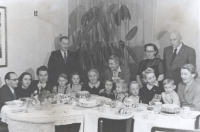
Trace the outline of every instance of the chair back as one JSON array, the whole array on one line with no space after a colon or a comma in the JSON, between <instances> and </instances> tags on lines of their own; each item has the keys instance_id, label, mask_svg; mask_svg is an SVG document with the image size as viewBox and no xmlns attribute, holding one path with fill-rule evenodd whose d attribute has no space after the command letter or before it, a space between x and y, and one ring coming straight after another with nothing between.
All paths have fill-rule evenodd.
<instances>
[{"instance_id":1,"label":"chair back","mask_svg":"<svg viewBox=\"0 0 200 132\"><path fill-rule=\"evenodd\" d=\"M151 132L161 132L159 131L166 132L200 132L199 130L191 130L177 129L171 128L157 127L152 127Z\"/></svg>"},{"instance_id":2,"label":"chair back","mask_svg":"<svg viewBox=\"0 0 200 132\"><path fill-rule=\"evenodd\" d=\"M99 118L98 121L98 132L133 132L134 126L134 120L132 116L131 118L120 120L115 119Z\"/></svg>"},{"instance_id":3,"label":"chair back","mask_svg":"<svg viewBox=\"0 0 200 132\"><path fill-rule=\"evenodd\" d=\"M200 116L199 114L196 118L195 125L195 129L200 129Z\"/></svg>"}]
</instances>

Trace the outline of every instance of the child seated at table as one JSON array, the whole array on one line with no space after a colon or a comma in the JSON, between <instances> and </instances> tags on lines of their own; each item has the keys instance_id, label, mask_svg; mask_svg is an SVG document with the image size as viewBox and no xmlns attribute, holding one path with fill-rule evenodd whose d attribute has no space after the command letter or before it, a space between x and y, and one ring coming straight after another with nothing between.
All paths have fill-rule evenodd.
<instances>
[{"instance_id":1,"label":"child seated at table","mask_svg":"<svg viewBox=\"0 0 200 132\"><path fill-rule=\"evenodd\" d=\"M68 83L67 75L62 73L62 74L59 75L58 80L58 86L54 86L52 92L56 94L60 93L65 94L71 91L68 87L67 89L67 81Z\"/></svg>"},{"instance_id":2,"label":"child seated at table","mask_svg":"<svg viewBox=\"0 0 200 132\"><path fill-rule=\"evenodd\" d=\"M116 81L116 94L115 99L121 102L123 102L127 96L127 88L128 90L126 82L124 80L120 79Z\"/></svg>"},{"instance_id":3,"label":"child seated at table","mask_svg":"<svg viewBox=\"0 0 200 132\"><path fill-rule=\"evenodd\" d=\"M132 102L135 104L139 104L140 99L139 94L139 83L136 81L132 81L130 84L129 91L129 95L128 99L131 99L131 103Z\"/></svg>"},{"instance_id":4,"label":"child seated at table","mask_svg":"<svg viewBox=\"0 0 200 132\"><path fill-rule=\"evenodd\" d=\"M80 76L77 72L73 72L75 73L72 73L71 78L71 82L72 83L68 84L68 88L71 89L71 92L76 92L81 91L82 88Z\"/></svg>"},{"instance_id":5,"label":"child seated at table","mask_svg":"<svg viewBox=\"0 0 200 132\"><path fill-rule=\"evenodd\" d=\"M115 99L115 94L113 93L114 85L113 81L110 79L109 79L105 81L105 86L104 91L100 93L100 96L103 96L111 99Z\"/></svg>"},{"instance_id":6,"label":"child seated at table","mask_svg":"<svg viewBox=\"0 0 200 132\"><path fill-rule=\"evenodd\" d=\"M155 86L157 83L155 74L153 69L151 68L147 68L146 70L142 72L143 79L146 84L147 85L144 85L141 89L140 87L139 91L140 101L141 99L142 103L147 104L152 104L154 102L160 101L161 97L161 88L160 90L158 86ZM155 97L157 98L154 98Z\"/></svg>"},{"instance_id":7,"label":"child seated at table","mask_svg":"<svg viewBox=\"0 0 200 132\"><path fill-rule=\"evenodd\" d=\"M163 82L163 86L165 90L166 91L161 94L162 95L162 99L165 104L173 104L180 105L179 97L178 95L174 90L176 87L176 85L174 85L174 80L172 79L165 79Z\"/></svg>"}]
</instances>

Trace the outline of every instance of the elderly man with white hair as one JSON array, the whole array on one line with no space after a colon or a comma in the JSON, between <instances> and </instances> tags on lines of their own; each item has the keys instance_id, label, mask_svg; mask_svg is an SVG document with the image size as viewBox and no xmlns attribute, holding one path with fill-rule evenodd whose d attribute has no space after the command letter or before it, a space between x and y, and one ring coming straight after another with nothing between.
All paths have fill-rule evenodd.
<instances>
[{"instance_id":1,"label":"elderly man with white hair","mask_svg":"<svg viewBox=\"0 0 200 132\"><path fill-rule=\"evenodd\" d=\"M194 49L182 43L182 38L179 31L172 31L169 36L169 37L171 44L170 46L166 47L165 46L163 57L165 69L165 78L170 78L174 79L176 85L182 81L181 79L180 72L181 67L185 64L187 64L189 63L195 66L196 66L196 54Z\"/></svg>"}]
</instances>

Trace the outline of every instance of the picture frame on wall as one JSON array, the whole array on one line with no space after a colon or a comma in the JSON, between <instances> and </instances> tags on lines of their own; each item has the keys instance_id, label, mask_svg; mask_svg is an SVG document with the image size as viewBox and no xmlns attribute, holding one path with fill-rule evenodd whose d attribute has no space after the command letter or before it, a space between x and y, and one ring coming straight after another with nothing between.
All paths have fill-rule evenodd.
<instances>
[{"instance_id":1,"label":"picture frame on wall","mask_svg":"<svg viewBox=\"0 0 200 132\"><path fill-rule=\"evenodd\" d=\"M6 7L4 7L0 6L0 67L7 67L7 22L6 11Z\"/></svg>"}]
</instances>

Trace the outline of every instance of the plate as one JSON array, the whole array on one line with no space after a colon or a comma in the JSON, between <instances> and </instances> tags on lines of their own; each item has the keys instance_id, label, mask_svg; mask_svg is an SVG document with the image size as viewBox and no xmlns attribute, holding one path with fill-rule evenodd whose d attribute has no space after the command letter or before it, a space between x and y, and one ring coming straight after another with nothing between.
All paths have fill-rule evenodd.
<instances>
[{"instance_id":1,"label":"plate","mask_svg":"<svg viewBox=\"0 0 200 132\"><path fill-rule=\"evenodd\" d=\"M168 116L174 116L176 114L174 113L164 112L160 112L160 114Z\"/></svg>"},{"instance_id":2,"label":"plate","mask_svg":"<svg viewBox=\"0 0 200 132\"><path fill-rule=\"evenodd\" d=\"M182 118L191 119L195 119L197 115L192 113L190 113L186 115L182 114L181 115Z\"/></svg>"},{"instance_id":3,"label":"plate","mask_svg":"<svg viewBox=\"0 0 200 132\"><path fill-rule=\"evenodd\" d=\"M100 105L98 103L93 105L87 105L80 103L78 103L78 106L88 108L92 108L98 106L96 105Z\"/></svg>"}]
</instances>

